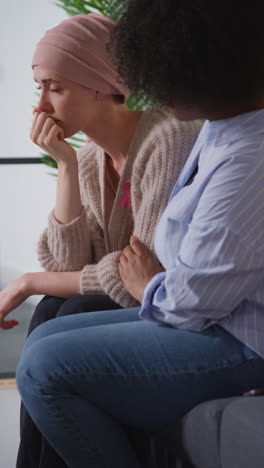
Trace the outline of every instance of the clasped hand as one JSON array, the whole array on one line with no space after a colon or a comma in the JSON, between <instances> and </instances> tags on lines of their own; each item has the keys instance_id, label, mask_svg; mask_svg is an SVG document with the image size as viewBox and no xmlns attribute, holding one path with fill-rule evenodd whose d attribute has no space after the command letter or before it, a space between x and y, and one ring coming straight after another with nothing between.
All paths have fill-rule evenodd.
<instances>
[{"instance_id":1,"label":"clasped hand","mask_svg":"<svg viewBox=\"0 0 264 468\"><path fill-rule=\"evenodd\" d=\"M144 294L145 287L156 274L165 270L146 246L135 236L131 236L130 245L125 248L119 258L119 262L118 267L121 278L124 285L129 292L134 297L140 302L142 302Z\"/></svg>"},{"instance_id":2,"label":"clasped hand","mask_svg":"<svg viewBox=\"0 0 264 468\"><path fill-rule=\"evenodd\" d=\"M53 118L53 117L48 114L44 112L40 112L35 108L30 137L34 143L35 143L48 153L52 158L56 160L58 164L61 162L72 162L73 157L77 158L76 157L76 153L72 147L64 140L64 131Z\"/></svg>"}]
</instances>

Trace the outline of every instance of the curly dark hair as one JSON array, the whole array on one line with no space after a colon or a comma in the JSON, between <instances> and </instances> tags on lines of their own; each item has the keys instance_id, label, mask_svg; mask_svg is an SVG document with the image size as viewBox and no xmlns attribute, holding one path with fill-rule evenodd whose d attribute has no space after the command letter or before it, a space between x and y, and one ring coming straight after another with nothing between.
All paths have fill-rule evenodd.
<instances>
[{"instance_id":1,"label":"curly dark hair","mask_svg":"<svg viewBox=\"0 0 264 468\"><path fill-rule=\"evenodd\" d=\"M180 105L187 107L196 107L202 110L211 110L215 108L228 108L232 105L261 97L264 90L264 29L263 25L264 7L264 0L253 0L246 2L235 0L127 0L127 8L113 32L111 40L111 49L117 58L117 67L121 77L131 90L138 93L143 91L152 98L169 107Z\"/></svg>"}]
</instances>

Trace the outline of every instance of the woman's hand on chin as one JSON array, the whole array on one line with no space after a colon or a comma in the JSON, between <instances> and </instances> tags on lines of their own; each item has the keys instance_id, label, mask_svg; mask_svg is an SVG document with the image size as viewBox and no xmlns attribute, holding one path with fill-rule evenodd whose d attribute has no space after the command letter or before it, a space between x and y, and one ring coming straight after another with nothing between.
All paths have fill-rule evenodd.
<instances>
[{"instance_id":1,"label":"woman's hand on chin","mask_svg":"<svg viewBox=\"0 0 264 468\"><path fill-rule=\"evenodd\" d=\"M35 108L30 136L31 140L45 151L59 164L64 164L68 165L73 163L77 163L76 153L72 147L64 140L64 132L62 127L54 120L52 116L44 112L41 112L36 109Z\"/></svg>"},{"instance_id":2,"label":"woman's hand on chin","mask_svg":"<svg viewBox=\"0 0 264 468\"><path fill-rule=\"evenodd\" d=\"M125 248L119 259L118 267L121 278L126 288L130 293L134 297L141 302L142 302L144 294L144 289L151 279L158 273L165 270L146 246L136 237L132 236L130 241L130 245Z\"/></svg>"}]
</instances>

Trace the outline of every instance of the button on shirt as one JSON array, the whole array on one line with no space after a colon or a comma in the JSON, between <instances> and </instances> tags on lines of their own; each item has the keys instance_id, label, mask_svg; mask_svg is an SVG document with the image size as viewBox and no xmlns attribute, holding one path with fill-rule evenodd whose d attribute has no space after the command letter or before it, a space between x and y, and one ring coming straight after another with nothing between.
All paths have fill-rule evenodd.
<instances>
[{"instance_id":1,"label":"button on shirt","mask_svg":"<svg viewBox=\"0 0 264 468\"><path fill-rule=\"evenodd\" d=\"M158 224L155 241L156 254L166 271L156 275L146 287L140 315L142 319L167 324L179 329L184 329L198 332L214 324L219 324L264 358L264 110L258 110L220 121L206 121L172 193L169 203ZM191 184L186 184L198 166L198 170Z\"/></svg>"}]
</instances>

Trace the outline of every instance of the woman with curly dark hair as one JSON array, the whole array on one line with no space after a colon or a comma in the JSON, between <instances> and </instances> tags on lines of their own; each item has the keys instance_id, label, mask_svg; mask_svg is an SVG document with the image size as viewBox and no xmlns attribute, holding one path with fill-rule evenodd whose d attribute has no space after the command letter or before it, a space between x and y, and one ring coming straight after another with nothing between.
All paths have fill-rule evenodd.
<instances>
[{"instance_id":1,"label":"woman with curly dark hair","mask_svg":"<svg viewBox=\"0 0 264 468\"><path fill-rule=\"evenodd\" d=\"M113 32L111 47L118 59L118 69L120 74L132 90L138 92L143 91L166 106L174 109L177 114L189 120L198 115L205 119L214 120L240 114L261 107L260 97L263 96L263 87L264 63L262 59L264 35L261 19L264 13L264 3L260 0L253 0L249 6L236 0L230 1L226 0L218 6L210 0L140 0L130 0L126 11L118 25Z\"/></svg>"},{"instance_id":2,"label":"woman with curly dark hair","mask_svg":"<svg viewBox=\"0 0 264 468\"><path fill-rule=\"evenodd\" d=\"M262 22L264 6L261 0L245 5L237 1L181 0L131 0L124 15L115 31L113 42L121 76L132 90L145 92L173 110L178 118L185 120L202 118L206 121L171 195L169 203L158 224L155 240L155 248L159 263L139 238L133 237L119 258L119 271L125 287L140 302L142 307L60 318L40 326L29 336L17 373L18 386L26 407L38 427L69 467L138 468L139 462L127 440L123 425L155 430L174 422L197 404L207 400L241 394L253 388L264 386L264 247L263 243L264 217L264 33Z\"/></svg>"}]
</instances>

